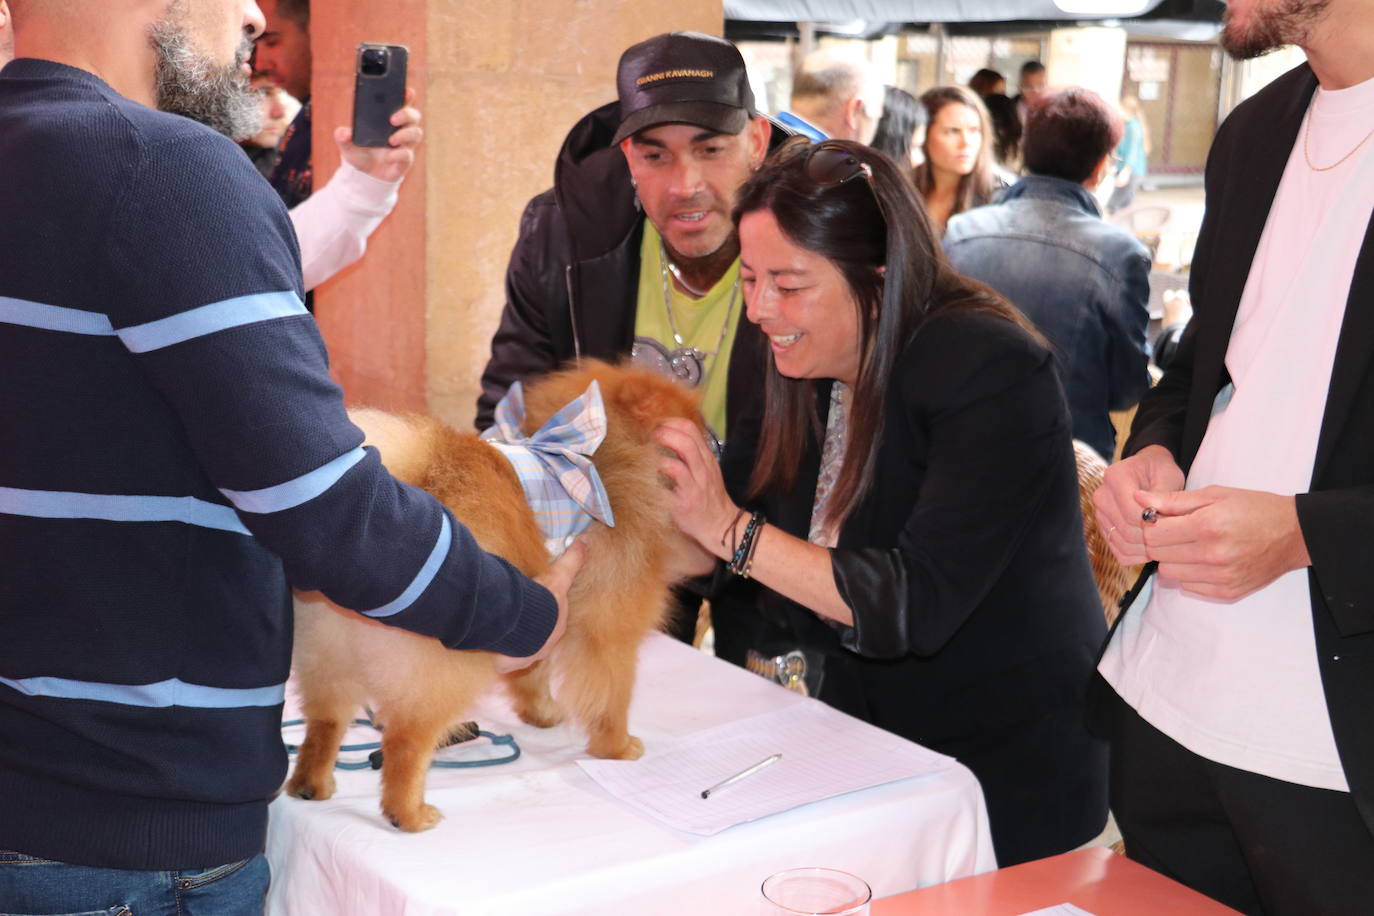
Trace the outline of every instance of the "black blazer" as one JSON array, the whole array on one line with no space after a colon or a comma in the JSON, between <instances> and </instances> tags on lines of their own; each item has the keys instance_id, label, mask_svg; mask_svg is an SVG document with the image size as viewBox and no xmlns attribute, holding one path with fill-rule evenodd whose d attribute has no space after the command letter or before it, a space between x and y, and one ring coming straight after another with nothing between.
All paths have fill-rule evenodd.
<instances>
[{"instance_id":1,"label":"black blazer","mask_svg":"<svg viewBox=\"0 0 1374 916\"><path fill-rule=\"evenodd\" d=\"M1337 348L1317 449L1311 492L1296 496L1297 514L1312 562L1309 573L1313 622L1320 669L1338 751L1351 789L1365 822L1374 830L1374 607L1374 374L1374 227L1368 227L1356 265ZM1141 402L1125 452L1129 454L1154 443L1168 448L1186 474L1196 456L1208 424L1214 397L1230 380L1223 364L1238 306L1271 205L1317 82L1309 66L1302 64L1238 107L1217 132L1206 169L1206 210L1191 271L1190 290L1196 312L1163 379ZM1304 366L1274 366L1272 372L1301 372ZM1131 601L1151 569L1126 599Z\"/></svg>"},{"instance_id":2,"label":"black blazer","mask_svg":"<svg viewBox=\"0 0 1374 916\"><path fill-rule=\"evenodd\" d=\"M959 758L978 775L987 798L999 860L1003 864L1064 851L1094 836L1105 820L1105 749L1085 732L1082 700L1106 627L1084 546L1069 418L1050 352L1011 322L989 314L940 314L926 322L894 366L873 486L844 523L833 557L836 585L854 611L856 627L838 630L775 593L761 589L757 599L764 616L790 629L792 639L826 654L820 699L874 724ZM798 537L806 538L819 468L819 445L813 442L802 457L799 483L794 493L769 495L760 505L770 522ZM753 450L752 438L736 434L729 447ZM818 404L828 406L829 382L817 384Z\"/></svg>"}]
</instances>

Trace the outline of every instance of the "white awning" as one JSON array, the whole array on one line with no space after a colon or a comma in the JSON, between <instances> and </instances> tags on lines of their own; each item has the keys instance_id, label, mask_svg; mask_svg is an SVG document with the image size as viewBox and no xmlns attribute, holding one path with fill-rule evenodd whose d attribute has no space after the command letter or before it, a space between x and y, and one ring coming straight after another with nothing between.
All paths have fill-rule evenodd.
<instances>
[{"instance_id":1,"label":"white awning","mask_svg":"<svg viewBox=\"0 0 1374 916\"><path fill-rule=\"evenodd\" d=\"M886 22L984 22L1014 20L1107 19L1142 15L1158 7L1163 0L724 0L725 19L784 22L842 22L856 20Z\"/></svg>"}]
</instances>

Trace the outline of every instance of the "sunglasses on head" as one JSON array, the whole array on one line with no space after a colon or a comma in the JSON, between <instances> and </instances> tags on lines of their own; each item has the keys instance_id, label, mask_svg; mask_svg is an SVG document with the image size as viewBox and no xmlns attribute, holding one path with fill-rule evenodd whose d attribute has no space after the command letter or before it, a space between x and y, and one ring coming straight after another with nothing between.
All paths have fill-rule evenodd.
<instances>
[{"instance_id":1,"label":"sunglasses on head","mask_svg":"<svg viewBox=\"0 0 1374 916\"><path fill-rule=\"evenodd\" d=\"M807 178L823 188L837 187L857 178L863 178L866 182L884 222L888 222L887 208L872 181L873 174L871 166L861 160L843 143L833 140L825 140L811 147L806 153L804 172Z\"/></svg>"},{"instance_id":2,"label":"sunglasses on head","mask_svg":"<svg viewBox=\"0 0 1374 916\"><path fill-rule=\"evenodd\" d=\"M859 160L851 150L837 141L827 140L813 146L808 152L804 170L807 177L822 187L838 186L858 177L862 177L871 181L872 169L868 164Z\"/></svg>"}]
</instances>

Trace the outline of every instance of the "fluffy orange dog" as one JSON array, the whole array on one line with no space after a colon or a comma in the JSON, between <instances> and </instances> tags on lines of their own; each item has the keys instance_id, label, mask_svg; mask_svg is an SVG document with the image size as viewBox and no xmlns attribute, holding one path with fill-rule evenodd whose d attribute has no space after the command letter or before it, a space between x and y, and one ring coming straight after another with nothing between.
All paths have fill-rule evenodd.
<instances>
[{"instance_id":1,"label":"fluffy orange dog","mask_svg":"<svg viewBox=\"0 0 1374 916\"><path fill-rule=\"evenodd\" d=\"M681 578L681 538L666 509L666 481L655 471L659 452L649 437L660 420L672 416L701 420L696 394L655 373L595 362L541 379L527 388L525 431L528 435L598 380L608 419L608 433L593 457L611 504L615 527L594 522L586 534L587 560L570 591L567 632L548 660L505 678L523 721L544 728L561 722L565 709L587 730L589 754L604 758L635 759L643 753L643 744L626 730L640 641L663 621L669 585ZM425 775L436 747L462 720L472 701L498 678L491 653L448 651L436 640L391 627L334 606L317 593L297 595L294 667L308 729L286 791L300 798L326 800L334 791L333 767L345 729L359 707L368 703L383 730L382 811L400 830L417 831L434 827L442 814L423 799ZM352 413L395 477L432 492L467 526L484 549L504 557L528 576L539 575L549 563L542 535L513 468L500 452L474 435L456 432L429 418L404 418L367 410ZM550 675L559 676L559 701L550 695Z\"/></svg>"}]
</instances>

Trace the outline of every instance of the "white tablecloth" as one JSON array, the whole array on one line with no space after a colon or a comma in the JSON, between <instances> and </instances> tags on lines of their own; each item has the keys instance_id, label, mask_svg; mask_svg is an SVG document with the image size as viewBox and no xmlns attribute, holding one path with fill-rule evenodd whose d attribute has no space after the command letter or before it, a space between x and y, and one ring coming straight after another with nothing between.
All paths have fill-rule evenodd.
<instances>
[{"instance_id":1,"label":"white tablecloth","mask_svg":"<svg viewBox=\"0 0 1374 916\"><path fill-rule=\"evenodd\" d=\"M822 864L853 872L869 881L876 898L995 869L984 801L974 776L962 766L817 802L700 838L641 817L603 791L574 764L585 753L583 736L571 725L545 730L521 724L502 696L491 696L472 715L486 731L514 733L524 753L516 763L480 769L431 769L426 798L446 815L437 828L421 834L403 834L386 823L378 810L378 775L375 771L338 771L338 793L327 802L307 802L283 796L272 804L267 852L273 872L268 908L270 916L490 914L544 916L567 913L664 914L755 914L762 880L782 868ZM804 701L782 688L656 633L644 645L630 725L646 745Z\"/></svg>"}]
</instances>

